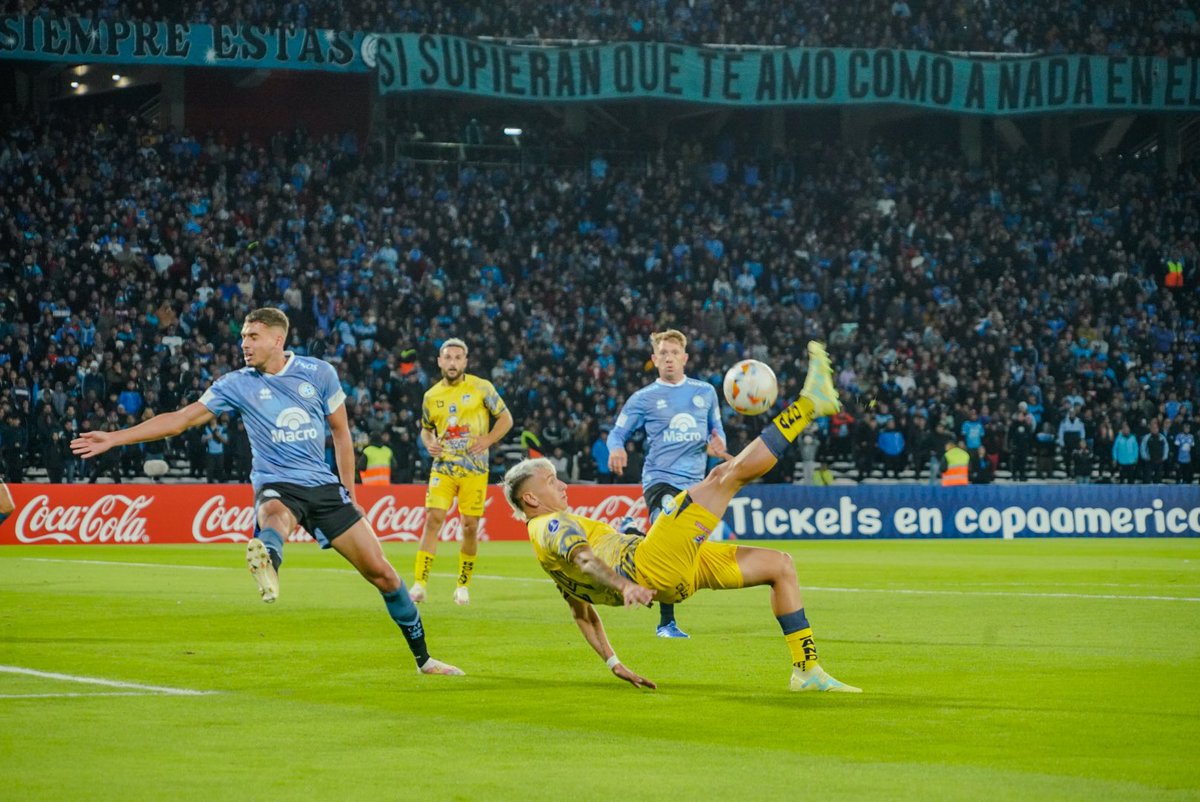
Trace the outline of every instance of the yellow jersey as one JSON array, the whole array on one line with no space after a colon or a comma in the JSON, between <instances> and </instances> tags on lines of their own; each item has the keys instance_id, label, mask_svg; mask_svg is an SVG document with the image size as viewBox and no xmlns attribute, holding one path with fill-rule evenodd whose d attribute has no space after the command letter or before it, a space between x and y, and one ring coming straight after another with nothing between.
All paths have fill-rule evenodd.
<instances>
[{"instance_id":1,"label":"yellow jersey","mask_svg":"<svg viewBox=\"0 0 1200 802\"><path fill-rule=\"evenodd\" d=\"M472 456L466 452L471 440L487 434L490 429L491 417L498 416L506 410L506 406L493 385L489 381L466 373L456 385L448 385L443 378L424 393L421 424L423 429L433 431L442 444L443 450L441 456L435 458L432 468L433 472L454 477L460 477L487 473L488 466L487 454Z\"/></svg>"},{"instance_id":2,"label":"yellow jersey","mask_svg":"<svg viewBox=\"0 0 1200 802\"><path fill-rule=\"evenodd\" d=\"M642 537L619 533L609 525L599 521L563 511L539 516L529 521L527 526L530 539L536 556L543 569L554 580L563 596L598 605L622 606L624 602L620 592L603 585L583 572L572 560L577 548L587 544L600 560L627 577L634 576L634 554Z\"/></svg>"}]
</instances>

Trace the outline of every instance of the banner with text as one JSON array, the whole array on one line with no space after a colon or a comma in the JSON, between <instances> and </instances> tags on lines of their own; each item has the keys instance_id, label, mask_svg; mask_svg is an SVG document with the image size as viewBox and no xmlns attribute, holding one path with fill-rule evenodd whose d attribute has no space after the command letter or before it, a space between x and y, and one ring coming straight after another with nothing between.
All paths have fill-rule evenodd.
<instances>
[{"instance_id":1,"label":"banner with text","mask_svg":"<svg viewBox=\"0 0 1200 802\"><path fill-rule=\"evenodd\" d=\"M715 537L758 539L1102 537L1200 537L1200 491L1194 486L1123 486L1025 485L948 488L913 485L814 488L789 485L754 485L733 500ZM249 485L61 485L9 485L18 509L0 526L0 544L93 544L236 543L248 540L254 525L253 499ZM423 485L363 486L356 491L369 521L382 540L414 542L420 538L425 521ZM638 485L578 486L569 488L570 511L616 525L628 516L644 530L647 525L646 511ZM513 518L498 486L490 486L480 536L489 540L525 540L525 527ZM460 518L452 513L440 537L455 541L461 537ZM290 540L311 541L307 533L297 531Z\"/></svg>"},{"instance_id":2,"label":"banner with text","mask_svg":"<svg viewBox=\"0 0 1200 802\"><path fill-rule=\"evenodd\" d=\"M1200 537L1200 490L1195 486L1155 485L997 485L944 488L939 486L897 485L810 487L787 485L754 485L742 491L731 503L723 521L735 537L760 539L925 538L1102 537Z\"/></svg>"},{"instance_id":3,"label":"banner with text","mask_svg":"<svg viewBox=\"0 0 1200 802\"><path fill-rule=\"evenodd\" d=\"M834 105L898 104L936 110L992 115L1060 111L1200 109L1200 59L1117 56L1053 56L1000 60L959 57L920 51L880 49L812 48L726 50L647 42L554 48L511 46L444 35L405 33L379 35L369 45L381 94L418 91L465 93L504 99L543 102L656 99L754 107L825 104Z\"/></svg>"},{"instance_id":4,"label":"banner with text","mask_svg":"<svg viewBox=\"0 0 1200 802\"><path fill-rule=\"evenodd\" d=\"M363 58L364 44L374 39L361 33L323 29L260 26L247 24L211 25L195 23L138 21L44 16L0 16L0 58L92 63L315 70L346 73L368 73L373 66Z\"/></svg>"},{"instance_id":5,"label":"banner with text","mask_svg":"<svg viewBox=\"0 0 1200 802\"><path fill-rule=\"evenodd\" d=\"M253 495L249 485L155 485L151 484L81 485L9 484L17 509L0 527L0 545L25 544L141 544L234 543L247 541L254 529ZM418 541L425 525L425 485L361 486L356 491L358 501L375 531L382 541ZM648 524L639 486L572 487L571 511L616 525L629 515L644 529ZM483 540L525 540L527 536L524 525L514 519L499 487L490 486L479 534ZM444 541L461 539L461 519L453 510L440 536ZM292 541L312 541L308 534L300 530L288 538Z\"/></svg>"}]
</instances>

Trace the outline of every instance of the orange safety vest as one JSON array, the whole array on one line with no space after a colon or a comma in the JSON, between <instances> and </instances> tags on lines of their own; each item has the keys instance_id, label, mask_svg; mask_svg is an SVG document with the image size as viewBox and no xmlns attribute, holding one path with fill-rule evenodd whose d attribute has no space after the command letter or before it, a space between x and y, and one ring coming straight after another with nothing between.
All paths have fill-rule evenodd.
<instances>
[{"instance_id":1,"label":"orange safety vest","mask_svg":"<svg viewBox=\"0 0 1200 802\"><path fill-rule=\"evenodd\" d=\"M1183 270L1182 262L1168 260L1167 265L1167 274L1165 278L1165 286L1169 288L1182 288L1184 283Z\"/></svg>"},{"instance_id":2,"label":"orange safety vest","mask_svg":"<svg viewBox=\"0 0 1200 802\"><path fill-rule=\"evenodd\" d=\"M955 486L965 486L969 484L969 467L970 457L966 451L957 447L953 447L945 453L947 467L941 478L942 487Z\"/></svg>"},{"instance_id":3,"label":"orange safety vest","mask_svg":"<svg viewBox=\"0 0 1200 802\"><path fill-rule=\"evenodd\" d=\"M366 467L360 471L361 480L364 485L386 485L391 483L391 472L392 450L386 446L368 446L362 450L367 461Z\"/></svg>"}]
</instances>

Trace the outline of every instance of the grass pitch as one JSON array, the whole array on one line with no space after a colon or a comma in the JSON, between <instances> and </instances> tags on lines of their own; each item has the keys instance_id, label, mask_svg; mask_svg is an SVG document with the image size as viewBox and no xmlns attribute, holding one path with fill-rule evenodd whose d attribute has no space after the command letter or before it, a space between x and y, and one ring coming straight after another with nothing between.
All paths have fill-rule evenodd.
<instances>
[{"instance_id":1,"label":"grass pitch","mask_svg":"<svg viewBox=\"0 0 1200 802\"><path fill-rule=\"evenodd\" d=\"M787 693L788 657L763 589L701 594L677 609L691 641L654 639L655 611L601 610L614 647L628 665L661 685L656 692L638 691L614 679L576 631L564 604L521 543L484 543L469 608L452 604L454 548L443 543L424 617L433 654L464 667L467 678L420 677L376 594L334 554L291 545L277 605L259 603L239 546L11 547L0 551L0 798L22 800L416 799L420 800L907 799L1180 799L1200 797L1200 540L1098 540L813 542L777 544L795 556L823 663L835 676L865 688L862 696ZM395 565L408 576L415 546L387 546Z\"/></svg>"}]
</instances>

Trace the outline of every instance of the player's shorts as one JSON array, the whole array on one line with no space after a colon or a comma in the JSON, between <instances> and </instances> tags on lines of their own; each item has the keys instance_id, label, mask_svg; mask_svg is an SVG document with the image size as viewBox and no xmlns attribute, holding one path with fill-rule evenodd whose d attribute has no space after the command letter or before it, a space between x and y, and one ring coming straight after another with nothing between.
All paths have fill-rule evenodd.
<instances>
[{"instance_id":1,"label":"player's shorts","mask_svg":"<svg viewBox=\"0 0 1200 802\"><path fill-rule=\"evenodd\" d=\"M657 591L655 600L661 603L679 603L701 589L732 589L744 587L744 580L736 559L736 545L722 542L712 543L707 540L721 522L718 517L693 501L686 492L681 492L664 503L662 512L634 553L634 582Z\"/></svg>"},{"instance_id":2,"label":"player's shorts","mask_svg":"<svg viewBox=\"0 0 1200 802\"><path fill-rule=\"evenodd\" d=\"M290 483L266 483L256 491L255 509L268 500L279 500L292 512L301 526L315 538L323 549L331 548L331 541L349 529L363 517L351 501L348 493L342 484L334 483L313 487L307 487Z\"/></svg>"},{"instance_id":3,"label":"player's shorts","mask_svg":"<svg viewBox=\"0 0 1200 802\"><path fill-rule=\"evenodd\" d=\"M643 495L647 510L648 517L651 525L663 511L663 503L677 495L684 489L660 481L644 489Z\"/></svg>"},{"instance_id":4,"label":"player's shorts","mask_svg":"<svg viewBox=\"0 0 1200 802\"><path fill-rule=\"evenodd\" d=\"M459 511L462 515L478 517L484 514L488 481L487 473L472 474L467 476L457 477L437 472L431 472L424 506L432 509L449 510L457 497Z\"/></svg>"}]
</instances>

